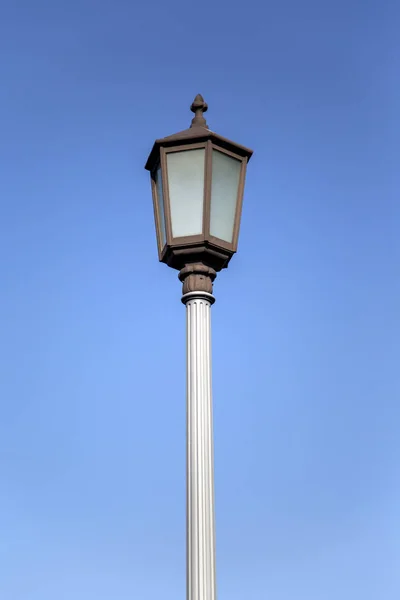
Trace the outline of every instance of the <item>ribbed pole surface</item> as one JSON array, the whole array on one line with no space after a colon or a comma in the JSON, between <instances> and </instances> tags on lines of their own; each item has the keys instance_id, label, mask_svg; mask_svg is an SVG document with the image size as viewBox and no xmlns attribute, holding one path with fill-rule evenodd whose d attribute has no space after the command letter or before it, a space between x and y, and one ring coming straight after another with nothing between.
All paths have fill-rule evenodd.
<instances>
[{"instance_id":1,"label":"ribbed pole surface","mask_svg":"<svg viewBox=\"0 0 400 600\"><path fill-rule=\"evenodd\" d=\"M213 295L193 292L182 298L186 305L187 319L187 600L216 600L215 555L214 484L213 443L211 373L211 305L214 300Z\"/></svg>"}]
</instances>

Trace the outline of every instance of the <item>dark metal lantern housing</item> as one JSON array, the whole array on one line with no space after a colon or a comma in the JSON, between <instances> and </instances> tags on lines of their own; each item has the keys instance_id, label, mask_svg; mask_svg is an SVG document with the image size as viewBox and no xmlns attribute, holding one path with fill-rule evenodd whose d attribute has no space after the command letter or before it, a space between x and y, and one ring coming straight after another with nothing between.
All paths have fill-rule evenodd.
<instances>
[{"instance_id":1,"label":"dark metal lantern housing","mask_svg":"<svg viewBox=\"0 0 400 600\"><path fill-rule=\"evenodd\" d=\"M237 249L244 186L247 164L252 154L251 150L222 137L209 130L203 114L208 108L201 95L197 95L191 107L195 115L190 128L171 136L156 140L148 158L145 168L150 170L159 255L159 260L178 270L191 263L202 263L218 271L227 266L230 259Z\"/></svg>"}]
</instances>

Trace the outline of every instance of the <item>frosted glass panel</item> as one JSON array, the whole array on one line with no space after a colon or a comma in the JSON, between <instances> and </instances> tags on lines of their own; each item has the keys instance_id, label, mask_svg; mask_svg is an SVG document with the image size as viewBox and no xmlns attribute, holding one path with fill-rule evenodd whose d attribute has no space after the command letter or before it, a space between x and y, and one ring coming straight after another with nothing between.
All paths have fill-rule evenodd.
<instances>
[{"instance_id":1,"label":"frosted glass panel","mask_svg":"<svg viewBox=\"0 0 400 600\"><path fill-rule=\"evenodd\" d=\"M203 229L204 172L205 148L168 153L166 156L168 173L170 206L171 211L172 233L173 237L189 236L194 235L201 234Z\"/></svg>"},{"instance_id":2,"label":"frosted glass panel","mask_svg":"<svg viewBox=\"0 0 400 600\"><path fill-rule=\"evenodd\" d=\"M211 200L210 223L210 234L227 242L232 242L237 199L239 182L241 167L241 161L213 149L212 160L212 179Z\"/></svg>"},{"instance_id":3,"label":"frosted glass panel","mask_svg":"<svg viewBox=\"0 0 400 600\"><path fill-rule=\"evenodd\" d=\"M159 167L156 172L156 176L155 180L156 184L157 198L158 210L160 221L161 243L161 248L163 248L166 242L166 231L165 218L164 203L163 194L162 181L161 168Z\"/></svg>"}]
</instances>

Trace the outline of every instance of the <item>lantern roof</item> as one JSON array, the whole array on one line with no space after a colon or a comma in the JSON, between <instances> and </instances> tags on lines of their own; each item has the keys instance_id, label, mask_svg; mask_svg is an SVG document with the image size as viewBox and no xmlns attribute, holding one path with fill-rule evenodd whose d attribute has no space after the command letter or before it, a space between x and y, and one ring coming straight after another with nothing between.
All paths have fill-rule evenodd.
<instances>
[{"instance_id":1,"label":"lantern roof","mask_svg":"<svg viewBox=\"0 0 400 600\"><path fill-rule=\"evenodd\" d=\"M166 137L158 139L155 141L145 166L145 169L151 171L157 163L160 148L190 144L209 140L225 149L246 157L249 161L253 151L228 139L223 137L209 129L203 114L208 110L208 106L205 102L202 96L198 94L191 106L192 111L195 115L189 128Z\"/></svg>"}]
</instances>

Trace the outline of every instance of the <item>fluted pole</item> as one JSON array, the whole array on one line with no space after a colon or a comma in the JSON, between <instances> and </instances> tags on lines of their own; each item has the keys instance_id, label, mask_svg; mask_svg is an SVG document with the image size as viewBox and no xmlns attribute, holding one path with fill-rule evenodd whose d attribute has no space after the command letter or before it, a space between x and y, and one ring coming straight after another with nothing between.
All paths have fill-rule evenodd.
<instances>
[{"instance_id":1,"label":"fluted pole","mask_svg":"<svg viewBox=\"0 0 400 600\"><path fill-rule=\"evenodd\" d=\"M215 271L199 264L188 266L180 272L180 277L183 282L183 293L182 301L186 306L187 332L187 600L216 600L215 539L214 483L213 435L212 410L211 365L211 305L215 302L212 293L212 282L215 277Z\"/></svg>"}]
</instances>

